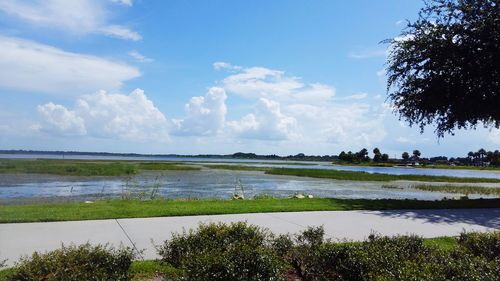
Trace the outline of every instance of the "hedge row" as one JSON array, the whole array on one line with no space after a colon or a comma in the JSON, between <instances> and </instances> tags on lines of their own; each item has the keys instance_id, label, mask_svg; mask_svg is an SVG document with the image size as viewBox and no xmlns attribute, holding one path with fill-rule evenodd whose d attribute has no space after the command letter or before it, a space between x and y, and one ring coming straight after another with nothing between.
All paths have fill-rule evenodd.
<instances>
[{"instance_id":1,"label":"hedge row","mask_svg":"<svg viewBox=\"0 0 500 281\"><path fill-rule=\"evenodd\" d=\"M337 243L324 238L324 231L322 227L308 229L297 235L275 235L266 229L240 222L229 224L211 224L201 225L196 229L174 234L172 238L157 248L162 261L176 268L180 275L170 276L165 280L239 280L243 281L262 280L302 280L306 281L335 280L345 281L350 280L390 281L394 280L468 280L495 281L500 280L500 231L485 233L462 233L457 240L457 245L449 250L426 244L421 237L413 236L388 237L373 235L363 242ZM115 249L104 246L93 246L86 244L79 246L71 246L43 254L36 253L19 261L14 269L10 280L130 280L129 268L134 257L131 250L126 248Z\"/></svg>"}]
</instances>

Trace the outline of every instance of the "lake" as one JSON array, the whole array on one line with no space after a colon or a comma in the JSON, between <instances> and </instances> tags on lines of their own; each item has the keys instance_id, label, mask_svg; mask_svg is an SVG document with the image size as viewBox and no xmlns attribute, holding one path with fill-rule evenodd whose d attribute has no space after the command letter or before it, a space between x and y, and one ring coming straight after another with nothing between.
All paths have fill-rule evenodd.
<instances>
[{"instance_id":1,"label":"lake","mask_svg":"<svg viewBox=\"0 0 500 281\"><path fill-rule=\"evenodd\" d=\"M357 199L361 198L370 199L390 198L395 199L407 199L438 200L444 197L457 197L457 194L421 191L409 188L408 182L396 182L402 189L389 189L381 187L388 183L378 182L360 182L285 176L267 175L261 172L247 171L212 170L207 169L199 171L174 171L150 172L128 178L84 177L67 177L48 175L0 175L0 199L5 203L12 199L45 198L53 197L80 200L91 200L99 198L114 198L126 196L149 198L152 192L157 192L157 195L167 198L207 199L209 198L230 199L234 192L242 193L242 188L246 198L252 198L256 195L268 194L277 197L289 197L296 193L311 194L316 197L328 197ZM475 198L481 196L469 196Z\"/></svg>"},{"instance_id":2,"label":"lake","mask_svg":"<svg viewBox=\"0 0 500 281\"><path fill-rule=\"evenodd\" d=\"M400 175L420 175L439 176L462 177L493 178L500 178L500 171L483 170L451 169L435 169L403 167L380 167L358 166L348 166L334 165L329 162L307 161L262 160L256 159L225 159L209 158L187 157L142 157L120 156L73 155L51 154L0 154L0 158L27 159L70 159L93 160L124 160L159 161L188 162L212 164L219 164L221 163L228 164L263 167L305 168L306 169L330 169L335 170L358 171L373 173L380 173Z\"/></svg>"},{"instance_id":3,"label":"lake","mask_svg":"<svg viewBox=\"0 0 500 281\"><path fill-rule=\"evenodd\" d=\"M18 200L41 198L62 198L66 200L92 200L98 198L112 198L130 196L148 198L153 193L163 197L176 199L180 198L203 199L211 198L228 199L236 192L241 193L242 188L246 198L251 198L257 195L267 194L276 197L289 197L296 193L311 194L316 197L328 197L357 199L361 198L370 199L407 199L438 200L444 197L456 197L460 195L447 193L422 191L411 188L411 182L391 182L390 185L396 185L399 189L382 188L388 182L372 182L346 181L287 176L268 175L258 171L241 171L209 169L204 168L200 171L176 171L146 172L133 177L81 177L29 174L16 175L0 174L0 202L7 203ZM254 160L224 159L141 157L109 157L77 155L66 159L134 160L190 162L211 164L218 163L241 165L316 169L331 169L355 171L363 171L371 173L439 175L465 177L485 177L500 178L500 173L496 172L471 170L456 170L384 167L338 166L323 162L297 162ZM23 155L15 154L8 158L46 158L59 159L61 155ZM500 188L499 184L492 185ZM471 198L481 197L472 195Z\"/></svg>"}]
</instances>

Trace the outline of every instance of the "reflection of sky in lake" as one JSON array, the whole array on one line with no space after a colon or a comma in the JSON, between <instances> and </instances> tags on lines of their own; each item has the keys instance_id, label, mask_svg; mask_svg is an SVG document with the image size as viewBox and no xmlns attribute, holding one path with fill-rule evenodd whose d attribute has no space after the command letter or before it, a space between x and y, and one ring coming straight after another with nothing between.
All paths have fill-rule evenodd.
<instances>
[{"instance_id":1,"label":"reflection of sky in lake","mask_svg":"<svg viewBox=\"0 0 500 281\"><path fill-rule=\"evenodd\" d=\"M130 180L119 178L108 179L104 178L72 178L71 180L64 178L57 180L57 176L36 175L25 179L7 180L8 175L1 175L0 180L0 199L17 198L68 196L119 197L125 194L132 193L136 195L142 193L147 198L158 186L158 195L169 198L218 198L225 199L230 198L235 191L238 181L242 184L246 197L249 198L259 194L268 194L277 197L288 197L298 192L313 195L317 197L356 198L377 199L375 198L413 199L434 200L458 195L435 192L428 192L409 189L390 189L382 188L383 182L356 182L309 178L268 175L258 172L215 170L204 170L200 171L166 171L159 173L150 173L137 176Z\"/></svg>"}]
</instances>

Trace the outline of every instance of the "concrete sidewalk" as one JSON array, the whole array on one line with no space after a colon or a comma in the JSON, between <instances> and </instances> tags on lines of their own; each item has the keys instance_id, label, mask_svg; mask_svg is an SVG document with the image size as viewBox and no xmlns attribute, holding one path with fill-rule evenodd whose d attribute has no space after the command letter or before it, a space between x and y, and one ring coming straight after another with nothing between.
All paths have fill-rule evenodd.
<instances>
[{"instance_id":1,"label":"concrete sidewalk","mask_svg":"<svg viewBox=\"0 0 500 281\"><path fill-rule=\"evenodd\" d=\"M364 240L371 232L387 235L406 234L415 234L425 237L454 236L463 231L489 231L500 228L500 209L493 209L425 210L385 211L344 211L298 212L246 214L152 218L82 221L35 223L0 224L0 260L8 258L8 265L12 265L21 255L28 255L35 251L46 251L59 248L62 244L81 244L85 242L118 245L122 244L144 251L141 258L148 259L153 259L157 257L154 246L171 237L171 233L197 227L198 223L244 221L270 229L273 233L297 233L303 230L308 226L318 226L323 225L327 236L333 239Z\"/></svg>"}]
</instances>

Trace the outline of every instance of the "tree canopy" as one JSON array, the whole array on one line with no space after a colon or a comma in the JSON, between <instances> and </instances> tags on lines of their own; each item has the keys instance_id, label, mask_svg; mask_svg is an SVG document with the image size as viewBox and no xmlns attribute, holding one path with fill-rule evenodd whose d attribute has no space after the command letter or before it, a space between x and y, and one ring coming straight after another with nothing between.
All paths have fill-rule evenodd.
<instances>
[{"instance_id":1,"label":"tree canopy","mask_svg":"<svg viewBox=\"0 0 500 281\"><path fill-rule=\"evenodd\" d=\"M387 64L388 83L387 88L390 100L396 113L410 124L419 126L422 133L426 125L436 124L436 134L442 138L446 132L453 134L456 129L471 129L481 125L500 128L500 0L428 0L419 13L418 19L414 22L409 22L400 36L386 42L391 43Z\"/></svg>"}]
</instances>

